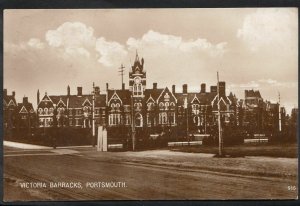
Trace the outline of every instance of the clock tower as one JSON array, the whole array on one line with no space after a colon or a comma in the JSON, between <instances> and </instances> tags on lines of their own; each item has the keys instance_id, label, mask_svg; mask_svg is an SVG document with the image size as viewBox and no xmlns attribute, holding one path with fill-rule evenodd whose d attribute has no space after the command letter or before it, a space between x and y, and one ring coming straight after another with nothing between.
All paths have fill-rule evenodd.
<instances>
[{"instance_id":1,"label":"clock tower","mask_svg":"<svg viewBox=\"0 0 300 206\"><path fill-rule=\"evenodd\" d=\"M140 61L138 54L136 53L134 64L133 64L131 72L129 72L129 89L132 93L133 97L144 97L144 92L146 88L146 73L144 70L144 61L143 57Z\"/></svg>"},{"instance_id":2,"label":"clock tower","mask_svg":"<svg viewBox=\"0 0 300 206\"><path fill-rule=\"evenodd\" d=\"M146 83L146 73L144 70L144 61L143 57L140 61L138 54L136 52L136 55L134 63L132 67L132 69L129 73L129 90L131 91L132 97L132 105L133 109L132 113L133 117L133 124L135 128L140 129L145 125L145 117L143 113L143 99L145 95Z\"/></svg>"}]
</instances>

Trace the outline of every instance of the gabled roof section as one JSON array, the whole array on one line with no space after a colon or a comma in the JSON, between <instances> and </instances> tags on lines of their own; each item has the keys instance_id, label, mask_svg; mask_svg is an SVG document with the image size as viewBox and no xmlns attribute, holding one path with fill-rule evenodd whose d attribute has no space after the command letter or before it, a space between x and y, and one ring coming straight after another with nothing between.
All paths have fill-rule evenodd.
<instances>
[{"instance_id":1,"label":"gabled roof section","mask_svg":"<svg viewBox=\"0 0 300 206\"><path fill-rule=\"evenodd\" d=\"M196 94L195 95L193 99L190 103L195 103L196 101L199 105L200 104L200 100L198 98Z\"/></svg>"},{"instance_id":2,"label":"gabled roof section","mask_svg":"<svg viewBox=\"0 0 300 206\"><path fill-rule=\"evenodd\" d=\"M7 106L13 105L11 106L17 106L17 103L14 96L12 95L5 95L7 96L3 96L3 99Z\"/></svg>"},{"instance_id":3,"label":"gabled roof section","mask_svg":"<svg viewBox=\"0 0 300 206\"><path fill-rule=\"evenodd\" d=\"M85 105L87 102L91 107L92 105L92 104L87 97L82 104L82 106L86 106Z\"/></svg>"},{"instance_id":4,"label":"gabled roof section","mask_svg":"<svg viewBox=\"0 0 300 206\"><path fill-rule=\"evenodd\" d=\"M129 90L125 89L124 90L120 89L121 90L108 90L108 104L111 101L112 97L116 94L119 99L123 105L130 105L131 103L131 92Z\"/></svg>"},{"instance_id":5,"label":"gabled roof section","mask_svg":"<svg viewBox=\"0 0 300 206\"><path fill-rule=\"evenodd\" d=\"M254 91L253 89L251 90L245 90L245 98L249 98L253 97L258 98L262 98L260 93L259 90Z\"/></svg>"},{"instance_id":6,"label":"gabled roof section","mask_svg":"<svg viewBox=\"0 0 300 206\"><path fill-rule=\"evenodd\" d=\"M61 104L66 107L66 105L63 101L61 97L60 99L57 103L57 107L60 103ZM67 99L67 101L68 101L68 100Z\"/></svg>"},{"instance_id":7,"label":"gabled roof section","mask_svg":"<svg viewBox=\"0 0 300 206\"><path fill-rule=\"evenodd\" d=\"M165 89L158 88L156 89L146 89L144 93L146 101L147 100L150 98L150 94L151 96L155 102L156 102L159 96L163 91Z\"/></svg>"},{"instance_id":8,"label":"gabled roof section","mask_svg":"<svg viewBox=\"0 0 300 206\"><path fill-rule=\"evenodd\" d=\"M28 112L24 105L23 105L19 111L19 113L28 113Z\"/></svg>"},{"instance_id":9,"label":"gabled roof section","mask_svg":"<svg viewBox=\"0 0 300 206\"><path fill-rule=\"evenodd\" d=\"M163 94L166 93L164 96L164 98L166 94L167 95L168 93L170 99L172 95L172 98L173 97L176 103L177 103L177 99L173 93L169 91L171 90L168 89L168 87L165 87L164 89L158 97L156 101L158 102L161 97L163 97ZM171 95L169 95L170 93Z\"/></svg>"},{"instance_id":10,"label":"gabled roof section","mask_svg":"<svg viewBox=\"0 0 300 206\"><path fill-rule=\"evenodd\" d=\"M13 99L10 99L9 103L8 101L8 106L16 106L15 100L14 102Z\"/></svg>"},{"instance_id":11,"label":"gabled roof section","mask_svg":"<svg viewBox=\"0 0 300 206\"><path fill-rule=\"evenodd\" d=\"M32 103L28 103L30 102L26 103L18 103L18 105L17 109L18 113L26 113L31 112L29 113L34 113L34 109Z\"/></svg>"},{"instance_id":12,"label":"gabled roof section","mask_svg":"<svg viewBox=\"0 0 300 206\"><path fill-rule=\"evenodd\" d=\"M155 103L155 101L152 97L150 93L150 96L146 101L147 104L149 101L153 101L151 102Z\"/></svg>"},{"instance_id":13,"label":"gabled roof section","mask_svg":"<svg viewBox=\"0 0 300 206\"><path fill-rule=\"evenodd\" d=\"M82 108L84 103L88 98L89 102L92 102L92 95L90 94L87 95L83 95L79 96L75 95L66 96L69 100L68 104L69 108ZM96 107L96 104L95 105Z\"/></svg>"}]
</instances>

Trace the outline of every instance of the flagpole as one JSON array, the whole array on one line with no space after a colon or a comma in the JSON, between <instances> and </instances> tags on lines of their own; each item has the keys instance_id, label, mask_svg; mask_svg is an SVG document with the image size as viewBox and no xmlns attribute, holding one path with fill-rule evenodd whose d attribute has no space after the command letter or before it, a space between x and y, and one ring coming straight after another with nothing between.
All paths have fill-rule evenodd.
<instances>
[{"instance_id":1,"label":"flagpole","mask_svg":"<svg viewBox=\"0 0 300 206\"><path fill-rule=\"evenodd\" d=\"M220 104L220 95L219 80L219 74L217 71L217 88L218 104L218 123L219 139L219 156L223 156L223 141L222 132L221 119Z\"/></svg>"}]
</instances>

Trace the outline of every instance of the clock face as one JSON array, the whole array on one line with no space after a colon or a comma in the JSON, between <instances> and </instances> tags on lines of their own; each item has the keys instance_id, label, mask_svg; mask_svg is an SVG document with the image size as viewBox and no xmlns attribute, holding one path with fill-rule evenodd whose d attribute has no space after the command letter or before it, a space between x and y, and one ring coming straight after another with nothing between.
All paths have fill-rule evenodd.
<instances>
[{"instance_id":1,"label":"clock face","mask_svg":"<svg viewBox=\"0 0 300 206\"><path fill-rule=\"evenodd\" d=\"M135 79L135 83L138 84L141 82L141 79L137 77Z\"/></svg>"}]
</instances>

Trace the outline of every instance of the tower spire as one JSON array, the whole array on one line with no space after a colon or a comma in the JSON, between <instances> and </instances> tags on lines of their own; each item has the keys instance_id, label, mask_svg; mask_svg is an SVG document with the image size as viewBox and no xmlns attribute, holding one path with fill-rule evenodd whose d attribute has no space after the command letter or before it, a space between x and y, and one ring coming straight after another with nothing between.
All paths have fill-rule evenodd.
<instances>
[{"instance_id":1,"label":"tower spire","mask_svg":"<svg viewBox=\"0 0 300 206\"><path fill-rule=\"evenodd\" d=\"M136 50L136 56L135 61L139 61L139 58L137 48Z\"/></svg>"}]
</instances>

